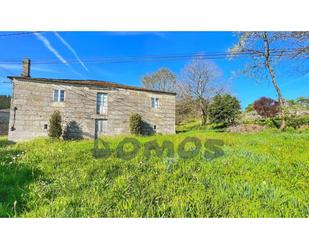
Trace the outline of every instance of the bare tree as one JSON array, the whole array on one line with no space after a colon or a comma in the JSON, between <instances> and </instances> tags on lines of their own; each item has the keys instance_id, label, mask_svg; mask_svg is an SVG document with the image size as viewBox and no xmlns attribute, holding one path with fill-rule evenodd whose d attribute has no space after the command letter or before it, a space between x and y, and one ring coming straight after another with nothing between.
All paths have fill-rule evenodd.
<instances>
[{"instance_id":1,"label":"bare tree","mask_svg":"<svg viewBox=\"0 0 309 249\"><path fill-rule=\"evenodd\" d=\"M305 42L308 42L308 32L240 32L238 35L238 43L232 48L229 51L232 57L239 55L248 55L251 59L249 63L245 67L243 73L259 80L270 78L278 97L281 121L280 130L285 129L286 125L285 118L286 120L285 103L278 83L274 66L284 59L300 58L301 57L308 56L308 47Z\"/></svg>"},{"instance_id":2,"label":"bare tree","mask_svg":"<svg viewBox=\"0 0 309 249\"><path fill-rule=\"evenodd\" d=\"M179 88L182 92L184 96L190 96L192 100L197 102L201 117L201 122L203 126L207 123L208 115L208 108L211 98L215 95L223 91L224 87L220 86L219 81L219 77L221 73L218 67L212 62L205 59L202 55L198 55L183 69L182 76L180 81Z\"/></svg>"},{"instance_id":3,"label":"bare tree","mask_svg":"<svg viewBox=\"0 0 309 249\"><path fill-rule=\"evenodd\" d=\"M200 112L196 101L193 100L191 96L186 95L176 98L176 124L179 124L185 121L187 121L201 117L200 116Z\"/></svg>"},{"instance_id":4,"label":"bare tree","mask_svg":"<svg viewBox=\"0 0 309 249\"><path fill-rule=\"evenodd\" d=\"M290 40L292 44L292 49L290 57L293 58L300 58L305 59L305 60L309 58L309 33L308 31L304 32L302 31L300 32L284 32L283 35L282 35L285 40Z\"/></svg>"},{"instance_id":5,"label":"bare tree","mask_svg":"<svg viewBox=\"0 0 309 249\"><path fill-rule=\"evenodd\" d=\"M160 68L159 70L151 74L143 76L142 81L143 86L146 88L155 90L168 91L175 92L176 90L176 75L168 69L166 68Z\"/></svg>"}]
</instances>

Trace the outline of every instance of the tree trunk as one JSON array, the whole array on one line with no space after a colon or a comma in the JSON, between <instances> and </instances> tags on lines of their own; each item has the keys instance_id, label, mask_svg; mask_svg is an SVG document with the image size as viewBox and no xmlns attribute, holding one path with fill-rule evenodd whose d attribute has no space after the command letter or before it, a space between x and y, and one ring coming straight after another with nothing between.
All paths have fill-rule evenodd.
<instances>
[{"instance_id":1,"label":"tree trunk","mask_svg":"<svg viewBox=\"0 0 309 249\"><path fill-rule=\"evenodd\" d=\"M280 90L276 81L275 75L273 70L270 64L268 63L267 62L267 66L272 79L272 82L276 90L278 97L280 112L281 121L280 130L284 130L286 127L286 122L285 103Z\"/></svg>"},{"instance_id":2,"label":"tree trunk","mask_svg":"<svg viewBox=\"0 0 309 249\"><path fill-rule=\"evenodd\" d=\"M270 60L270 55L269 42L266 31L263 36L264 38L264 48L265 52L264 54L265 58L265 62L270 75L272 80L272 83L274 86L278 96L278 100L279 104L281 121L280 129L281 131L285 129L286 127L286 120L285 105L284 100L282 96L281 91L277 83L275 73L272 67Z\"/></svg>"},{"instance_id":3,"label":"tree trunk","mask_svg":"<svg viewBox=\"0 0 309 249\"><path fill-rule=\"evenodd\" d=\"M207 124L207 114L205 110L203 108L202 111L202 124L203 126Z\"/></svg>"},{"instance_id":4,"label":"tree trunk","mask_svg":"<svg viewBox=\"0 0 309 249\"><path fill-rule=\"evenodd\" d=\"M203 126L207 124L207 112L206 107L203 102L203 101L202 97L199 101L199 104L201 112L201 125L203 125Z\"/></svg>"}]
</instances>

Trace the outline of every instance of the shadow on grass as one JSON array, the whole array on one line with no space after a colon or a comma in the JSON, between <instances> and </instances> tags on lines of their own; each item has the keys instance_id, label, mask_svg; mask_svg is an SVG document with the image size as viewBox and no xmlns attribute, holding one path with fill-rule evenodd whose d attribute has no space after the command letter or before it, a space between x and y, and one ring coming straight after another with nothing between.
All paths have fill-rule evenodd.
<instances>
[{"instance_id":1,"label":"shadow on grass","mask_svg":"<svg viewBox=\"0 0 309 249\"><path fill-rule=\"evenodd\" d=\"M10 141L9 141L6 139L0 139L0 149L8 146L11 145L16 144L14 142Z\"/></svg>"},{"instance_id":2,"label":"shadow on grass","mask_svg":"<svg viewBox=\"0 0 309 249\"><path fill-rule=\"evenodd\" d=\"M227 127L229 127L225 124L216 124L218 125L214 125L212 128L213 131L218 132L225 132Z\"/></svg>"},{"instance_id":3,"label":"shadow on grass","mask_svg":"<svg viewBox=\"0 0 309 249\"><path fill-rule=\"evenodd\" d=\"M24 211L26 206L25 197L27 195L28 189L29 184L34 180L35 175L37 175L37 172L34 172L28 165L18 162L17 156L21 155L22 151L13 148L7 147L11 143L2 139L0 142L0 217L16 217Z\"/></svg>"},{"instance_id":4,"label":"shadow on grass","mask_svg":"<svg viewBox=\"0 0 309 249\"><path fill-rule=\"evenodd\" d=\"M188 129L185 129L181 130L176 130L176 134L184 133L190 131Z\"/></svg>"}]
</instances>

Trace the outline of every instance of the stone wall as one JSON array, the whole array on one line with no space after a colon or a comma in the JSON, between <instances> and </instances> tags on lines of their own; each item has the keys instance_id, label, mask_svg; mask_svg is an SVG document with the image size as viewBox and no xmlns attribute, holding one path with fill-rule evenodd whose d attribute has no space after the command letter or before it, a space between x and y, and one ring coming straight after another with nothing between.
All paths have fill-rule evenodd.
<instances>
[{"instance_id":1,"label":"stone wall","mask_svg":"<svg viewBox=\"0 0 309 249\"><path fill-rule=\"evenodd\" d=\"M21 80L13 79L13 97L10 116L10 127L14 126L14 130L9 132L9 140L16 141L25 140L41 136L47 136L49 120L50 116L55 110L59 110L63 119L63 128L65 129L67 124L74 121L81 130L83 138L94 138L95 132L95 119L107 119L107 130L106 135L124 134L129 133L129 117L131 113L138 113L142 115L144 121L151 127L156 126L156 133L175 133L175 96L170 94L148 92L117 88L108 88L104 87L61 84L53 84L46 82L31 82L31 80ZM108 106L106 115L96 115L96 96L98 92L108 93ZM53 90L60 89L65 90L65 101L61 103L53 102ZM151 108L151 97L159 98L159 108L155 109Z\"/></svg>"}]
</instances>

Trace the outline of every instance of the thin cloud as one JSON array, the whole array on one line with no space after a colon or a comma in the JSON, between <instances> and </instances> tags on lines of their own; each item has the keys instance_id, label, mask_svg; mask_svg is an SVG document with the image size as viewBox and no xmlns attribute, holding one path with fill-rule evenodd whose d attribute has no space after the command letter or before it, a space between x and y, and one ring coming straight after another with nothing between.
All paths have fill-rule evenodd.
<instances>
[{"instance_id":1,"label":"thin cloud","mask_svg":"<svg viewBox=\"0 0 309 249\"><path fill-rule=\"evenodd\" d=\"M69 64L60 54L51 44L48 39L43 36L42 34L35 32L34 34L37 38L39 40L44 44L46 48L50 51L64 64L68 66L69 66Z\"/></svg>"},{"instance_id":2,"label":"thin cloud","mask_svg":"<svg viewBox=\"0 0 309 249\"><path fill-rule=\"evenodd\" d=\"M82 77L83 77L82 74L74 70L71 66L61 55L51 44L49 40L41 34L36 32L34 34L37 38L39 40L43 43L46 48L50 51L65 65L69 67L72 72L81 76Z\"/></svg>"},{"instance_id":3,"label":"thin cloud","mask_svg":"<svg viewBox=\"0 0 309 249\"><path fill-rule=\"evenodd\" d=\"M75 57L83 68L87 71L89 71L85 64L83 62L80 58L77 53L74 49L60 34L56 32L54 32L55 35L62 43L68 50L70 50Z\"/></svg>"}]
</instances>

